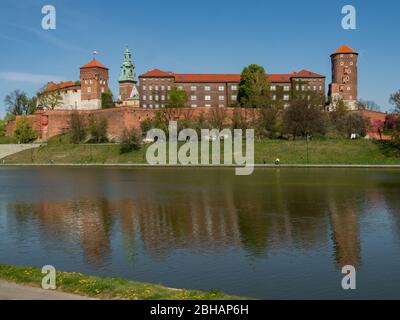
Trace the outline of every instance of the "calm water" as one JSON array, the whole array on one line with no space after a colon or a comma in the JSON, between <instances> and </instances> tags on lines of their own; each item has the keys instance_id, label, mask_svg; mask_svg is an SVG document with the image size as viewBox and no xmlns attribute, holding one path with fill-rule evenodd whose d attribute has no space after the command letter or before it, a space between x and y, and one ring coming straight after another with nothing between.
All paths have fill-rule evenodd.
<instances>
[{"instance_id":1,"label":"calm water","mask_svg":"<svg viewBox=\"0 0 400 320\"><path fill-rule=\"evenodd\" d=\"M149 169L43 168L0 168L0 263L41 266L50 264L61 270L78 271L89 274L127 278L163 284L172 287L209 290L218 289L232 294L262 298L400 298L400 170L334 169L257 169L251 177L235 177L233 169ZM341 266L351 264L357 267L357 290L350 292L341 289Z\"/></svg>"}]
</instances>

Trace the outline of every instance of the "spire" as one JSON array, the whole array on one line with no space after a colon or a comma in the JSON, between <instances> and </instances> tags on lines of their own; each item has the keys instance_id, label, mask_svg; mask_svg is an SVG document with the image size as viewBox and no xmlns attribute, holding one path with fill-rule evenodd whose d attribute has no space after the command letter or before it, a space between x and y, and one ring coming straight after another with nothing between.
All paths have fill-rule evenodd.
<instances>
[{"instance_id":1,"label":"spire","mask_svg":"<svg viewBox=\"0 0 400 320\"><path fill-rule=\"evenodd\" d=\"M134 72L135 67L133 63L132 64L131 53L128 47L127 46L124 52L124 60L121 66L121 70L119 80L121 82L126 81L130 81L135 82L135 70Z\"/></svg>"}]
</instances>

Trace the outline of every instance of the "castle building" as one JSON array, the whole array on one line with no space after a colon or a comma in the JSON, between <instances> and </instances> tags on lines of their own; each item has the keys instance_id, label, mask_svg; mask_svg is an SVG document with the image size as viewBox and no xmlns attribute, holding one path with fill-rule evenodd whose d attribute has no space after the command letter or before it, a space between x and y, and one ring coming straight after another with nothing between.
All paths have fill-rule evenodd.
<instances>
[{"instance_id":1,"label":"castle building","mask_svg":"<svg viewBox=\"0 0 400 320\"><path fill-rule=\"evenodd\" d=\"M129 49L130 48L126 48L124 54L124 60L121 66L119 81L119 100L122 105L126 106L139 107L139 93L136 86L135 71L134 72L135 67L132 61L131 53Z\"/></svg>"},{"instance_id":2,"label":"castle building","mask_svg":"<svg viewBox=\"0 0 400 320\"><path fill-rule=\"evenodd\" d=\"M227 107L234 106L237 102L238 91L241 78L241 74L181 74L163 71L155 69L139 76L140 84L139 88L140 94L140 106L143 108L160 108L165 107L168 93L172 87L176 87L185 91L188 98L187 107ZM285 106L289 106L291 89L299 91L314 91L319 93L325 95L325 76L306 70L299 71L288 74L270 74L266 75L269 81L273 100L281 99L285 102Z\"/></svg>"},{"instance_id":3,"label":"castle building","mask_svg":"<svg viewBox=\"0 0 400 320\"><path fill-rule=\"evenodd\" d=\"M332 83L330 84L329 91L330 102L329 110L334 110L336 104L340 99L345 103L349 110L353 110L357 109L358 87L358 53L351 48L345 45L343 45L337 49L334 53L331 54L332 74Z\"/></svg>"},{"instance_id":4,"label":"castle building","mask_svg":"<svg viewBox=\"0 0 400 320\"><path fill-rule=\"evenodd\" d=\"M39 95L38 104L38 108L48 108L50 107L43 102L44 99L40 99L40 95L50 95L55 92L59 93L60 99L56 106L52 106L57 110L92 110L101 109L102 105L102 94L109 91L108 83L109 79L109 69L97 60L94 59L80 68L80 81L75 82L71 81L57 83L51 82L47 83L43 92Z\"/></svg>"}]
</instances>

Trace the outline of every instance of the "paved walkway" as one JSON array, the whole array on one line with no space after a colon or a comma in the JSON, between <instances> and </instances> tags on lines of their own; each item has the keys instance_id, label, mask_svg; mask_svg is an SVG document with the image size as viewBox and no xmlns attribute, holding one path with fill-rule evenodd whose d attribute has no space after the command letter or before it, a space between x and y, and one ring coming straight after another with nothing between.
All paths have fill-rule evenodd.
<instances>
[{"instance_id":1,"label":"paved walkway","mask_svg":"<svg viewBox=\"0 0 400 320\"><path fill-rule=\"evenodd\" d=\"M0 144L0 159L21 151L34 148L40 147L40 144Z\"/></svg>"},{"instance_id":2,"label":"paved walkway","mask_svg":"<svg viewBox=\"0 0 400 320\"><path fill-rule=\"evenodd\" d=\"M0 280L0 300L90 300L90 298L51 290L44 290L40 288L35 288L17 284L2 280Z\"/></svg>"}]
</instances>

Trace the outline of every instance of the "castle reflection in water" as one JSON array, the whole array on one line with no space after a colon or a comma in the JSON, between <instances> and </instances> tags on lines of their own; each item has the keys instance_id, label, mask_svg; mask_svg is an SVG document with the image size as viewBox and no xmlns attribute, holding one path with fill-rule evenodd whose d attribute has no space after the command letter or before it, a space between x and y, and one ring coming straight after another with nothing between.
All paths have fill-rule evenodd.
<instances>
[{"instance_id":1,"label":"castle reflection in water","mask_svg":"<svg viewBox=\"0 0 400 320\"><path fill-rule=\"evenodd\" d=\"M80 249L91 267L99 268L111 258L113 234L120 233L123 241L125 257L132 256L140 244L152 255L162 257L178 249L210 251L236 248L243 250L251 257L268 256L270 250L295 247L307 253L315 248L332 246L337 268L347 264L361 267L360 220L374 206L386 208L394 220L398 234L400 230L400 218L394 208L400 208L400 199L394 181L373 179L373 173L366 175L361 171L350 171L345 175L347 181L343 181L343 174L330 173L328 178L325 173L281 170L257 170L254 177L237 178L232 172L214 172L165 170L156 173L136 172L132 177L124 172L100 173L97 179L86 179L84 174L80 175L78 193L76 184L67 187L68 191L50 193L39 186L31 200L25 199L8 203L8 218L13 219L22 233L29 227L29 221L35 220L40 227L42 240L51 243L67 243ZM55 172L49 172L41 178L47 182L58 181Z\"/></svg>"}]
</instances>

